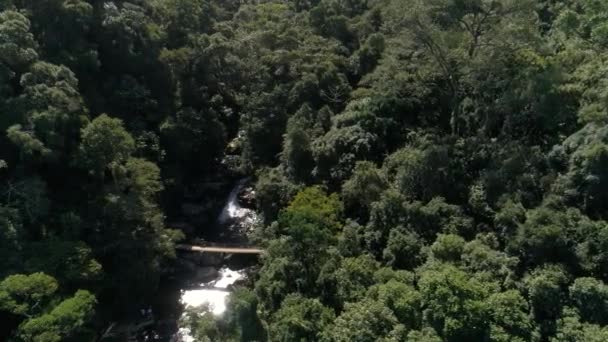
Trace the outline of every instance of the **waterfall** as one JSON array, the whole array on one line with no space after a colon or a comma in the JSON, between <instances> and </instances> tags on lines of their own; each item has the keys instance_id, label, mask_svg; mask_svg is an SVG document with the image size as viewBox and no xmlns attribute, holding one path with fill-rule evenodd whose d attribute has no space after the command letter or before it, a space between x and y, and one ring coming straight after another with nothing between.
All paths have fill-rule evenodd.
<instances>
[{"instance_id":1,"label":"waterfall","mask_svg":"<svg viewBox=\"0 0 608 342\"><path fill-rule=\"evenodd\" d=\"M233 270L226 266L219 270L219 275L217 279L207 283L199 284L199 287L191 288L181 291L180 301L186 307L198 307L206 304L214 315L220 315L226 310L226 300L230 291L229 286L246 276L244 270ZM239 203L239 195L249 180L249 178L243 178L236 183L227 197L226 202L217 219L217 225L228 231L237 226L238 232L242 232L253 226L253 223L257 221L257 216L254 210L241 207ZM189 329L182 326L174 337L173 341L186 342L193 342L194 340L190 333Z\"/></svg>"},{"instance_id":2,"label":"waterfall","mask_svg":"<svg viewBox=\"0 0 608 342\"><path fill-rule=\"evenodd\" d=\"M239 203L238 199L238 195L245 185L250 178L243 178L237 182L230 193L224 206L217 219L217 223L221 225L228 223L232 220L244 217L250 210L242 208Z\"/></svg>"}]
</instances>

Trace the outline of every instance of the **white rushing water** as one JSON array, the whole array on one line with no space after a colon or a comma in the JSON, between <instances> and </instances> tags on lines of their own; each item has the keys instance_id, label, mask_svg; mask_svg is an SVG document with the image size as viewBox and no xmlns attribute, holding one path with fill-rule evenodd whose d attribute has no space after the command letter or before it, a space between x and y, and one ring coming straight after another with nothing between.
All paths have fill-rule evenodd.
<instances>
[{"instance_id":1,"label":"white rushing water","mask_svg":"<svg viewBox=\"0 0 608 342\"><path fill-rule=\"evenodd\" d=\"M187 307L199 307L203 305L207 305L213 314L217 316L223 314L226 309L226 300L230 293L228 287L244 277L243 271L236 271L225 267L220 269L218 278L210 282L201 284L199 288L190 289L182 291L180 301ZM249 226L257 219L255 211L240 206L238 195L247 183L248 178L243 178L234 187L230 193L222 210L217 219L217 224L226 226L225 229L230 225ZM177 341L186 342L194 342L195 340L190 334L189 328L181 327L177 336Z\"/></svg>"},{"instance_id":2,"label":"white rushing water","mask_svg":"<svg viewBox=\"0 0 608 342\"><path fill-rule=\"evenodd\" d=\"M226 299L229 293L228 286L233 284L238 280L244 278L242 272L232 270L228 268L223 268L219 271L220 275L219 278L208 283L201 284L201 288L182 291L181 302L187 307L198 307L202 305L207 304L215 315L220 315L226 310Z\"/></svg>"},{"instance_id":3,"label":"white rushing water","mask_svg":"<svg viewBox=\"0 0 608 342\"><path fill-rule=\"evenodd\" d=\"M180 301L187 307L199 307L203 305L208 305L212 313L217 316L223 314L226 309L226 301L229 294L228 286L233 285L237 280L245 278L241 271L235 271L228 268L222 268L219 272L219 277L211 282L200 284L201 288L182 291ZM191 336L189 328L180 328L175 340L182 342L195 342L195 339Z\"/></svg>"},{"instance_id":4,"label":"white rushing water","mask_svg":"<svg viewBox=\"0 0 608 342\"><path fill-rule=\"evenodd\" d=\"M253 220L255 216L255 212L253 210L241 207L239 203L238 195L246 184L250 178L243 178L237 183L230 193L224 206L221 212L218 217L217 222L218 224L222 225L236 221L240 221L238 223L242 225L248 223Z\"/></svg>"}]
</instances>

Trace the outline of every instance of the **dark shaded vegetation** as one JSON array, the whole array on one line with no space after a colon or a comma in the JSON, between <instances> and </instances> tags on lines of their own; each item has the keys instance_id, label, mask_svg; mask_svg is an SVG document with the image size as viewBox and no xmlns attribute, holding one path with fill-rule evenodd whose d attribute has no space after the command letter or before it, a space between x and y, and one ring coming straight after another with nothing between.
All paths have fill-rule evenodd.
<instances>
[{"instance_id":1,"label":"dark shaded vegetation","mask_svg":"<svg viewBox=\"0 0 608 342\"><path fill-rule=\"evenodd\" d=\"M235 290L223 318L191 311L183 321L200 341L608 341L608 117L608 2L593 0L146 0L117 1L57 0L36 1L0 0L0 337L3 341L93 341L107 321L125 316L154 297L160 277L175 256L173 244L184 236L165 223L178 209L182 194L192 183L217 172L225 155L239 155L233 168L256 177L257 206L265 222L253 236L266 250L252 287Z\"/></svg>"}]
</instances>

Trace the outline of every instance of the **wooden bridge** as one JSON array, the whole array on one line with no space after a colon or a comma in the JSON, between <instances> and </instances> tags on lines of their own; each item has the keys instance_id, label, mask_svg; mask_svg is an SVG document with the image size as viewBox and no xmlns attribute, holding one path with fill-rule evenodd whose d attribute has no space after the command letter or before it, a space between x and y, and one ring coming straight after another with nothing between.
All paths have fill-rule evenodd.
<instances>
[{"instance_id":1,"label":"wooden bridge","mask_svg":"<svg viewBox=\"0 0 608 342\"><path fill-rule=\"evenodd\" d=\"M179 244L175 246L177 250L193 252L206 253L215 253L238 254L260 254L264 253L264 250L256 247L246 246L225 246L219 245L199 246L193 245Z\"/></svg>"}]
</instances>

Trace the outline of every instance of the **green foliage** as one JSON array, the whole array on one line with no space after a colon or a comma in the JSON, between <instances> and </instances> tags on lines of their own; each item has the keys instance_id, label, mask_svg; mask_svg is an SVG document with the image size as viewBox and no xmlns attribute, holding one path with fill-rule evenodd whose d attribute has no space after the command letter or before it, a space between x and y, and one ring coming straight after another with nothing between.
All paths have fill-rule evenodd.
<instances>
[{"instance_id":1,"label":"green foliage","mask_svg":"<svg viewBox=\"0 0 608 342\"><path fill-rule=\"evenodd\" d=\"M96 118L88 125L82 129L82 140L79 151L81 158L79 164L88 169L91 173L103 178L106 170L114 168L126 161L135 149L135 141L131 136L124 128L121 120L111 118L104 114Z\"/></svg>"},{"instance_id":2,"label":"green foliage","mask_svg":"<svg viewBox=\"0 0 608 342\"><path fill-rule=\"evenodd\" d=\"M229 324L236 333L238 341L263 341L266 339L265 332L257 312L258 304L258 300L254 292L248 289L238 288L234 292L229 299L227 306L227 314Z\"/></svg>"},{"instance_id":3,"label":"green foliage","mask_svg":"<svg viewBox=\"0 0 608 342\"><path fill-rule=\"evenodd\" d=\"M608 181L608 90L605 74L608 69L608 6L604 1L504 0L140 0L107 2L76 0L29 1L0 0L0 278L0 341L91 341L107 323L128 319L136 309L153 301L162 276L174 276L175 241L185 236L166 227L165 222L184 222L198 227L216 208L214 185L236 175L255 177L255 204L265 224L252 235L265 251L250 278L251 289L236 288L222 317L214 317L207 308L189 311L179 324L188 326L199 341L606 341L608 262ZM183 215L183 203L206 202L198 215ZM196 237L206 238L216 233L204 228Z\"/></svg>"},{"instance_id":4,"label":"green foliage","mask_svg":"<svg viewBox=\"0 0 608 342\"><path fill-rule=\"evenodd\" d=\"M391 280L386 283L370 289L371 296L383 303L392 310L399 322L405 326L409 330L414 330L420 327L422 322L422 295L411 286L397 280Z\"/></svg>"},{"instance_id":5,"label":"green foliage","mask_svg":"<svg viewBox=\"0 0 608 342\"><path fill-rule=\"evenodd\" d=\"M559 316L563 307L569 280L568 275L561 267L554 265L549 265L539 269L535 269L531 274L526 277L525 282L528 294L531 309L535 319L540 324L541 332L544 336L552 336L555 332L555 321Z\"/></svg>"},{"instance_id":6,"label":"green foliage","mask_svg":"<svg viewBox=\"0 0 608 342\"><path fill-rule=\"evenodd\" d=\"M602 282L594 278L577 278L569 288L569 294L575 308L577 308L580 313L582 319L587 322L603 325L606 325L606 310L608 310L608 287Z\"/></svg>"},{"instance_id":7,"label":"green foliage","mask_svg":"<svg viewBox=\"0 0 608 342\"><path fill-rule=\"evenodd\" d=\"M47 242L41 242L28 244L25 253L27 260L25 268L29 270L37 270L52 275L57 279L62 282L78 285L90 284L100 279L102 275L102 266L93 257L91 248L82 242L76 242L57 240L52 239Z\"/></svg>"},{"instance_id":8,"label":"green foliage","mask_svg":"<svg viewBox=\"0 0 608 342\"><path fill-rule=\"evenodd\" d=\"M46 304L51 300L51 296L54 295L58 288L58 283L54 278L43 273L34 273L30 275L18 274L7 277L0 283L0 306L1 310L10 312L18 315L29 316L41 312Z\"/></svg>"},{"instance_id":9,"label":"green foliage","mask_svg":"<svg viewBox=\"0 0 608 342\"><path fill-rule=\"evenodd\" d=\"M41 316L28 320L19 327L18 334L24 340L51 342L52 341L59 341L73 336L91 319L96 301L95 297L87 291L78 290L72 298L69 298L60 303L48 313Z\"/></svg>"},{"instance_id":10,"label":"green foliage","mask_svg":"<svg viewBox=\"0 0 608 342\"><path fill-rule=\"evenodd\" d=\"M423 298L424 308L424 317L438 333L448 341L469 340L480 340L489 335L489 319L490 307L487 306L486 299L488 295L493 289L491 285L480 282L452 266L442 266L436 270L430 270L423 273L419 283L420 292Z\"/></svg>"},{"instance_id":11,"label":"green foliage","mask_svg":"<svg viewBox=\"0 0 608 342\"><path fill-rule=\"evenodd\" d=\"M336 194L327 195L320 187L310 187L298 192L298 193L280 216L278 221L296 219L299 215L308 220L312 220L317 222L327 228L332 229L336 229L340 227L340 222L343 211L343 205ZM287 222L283 225L288 226Z\"/></svg>"},{"instance_id":12,"label":"green foliage","mask_svg":"<svg viewBox=\"0 0 608 342\"><path fill-rule=\"evenodd\" d=\"M187 327L190 331L190 335L196 338L197 340L207 342L218 340L225 337L220 330L213 314L207 305L195 308L188 308L184 314L180 319L179 324L182 326Z\"/></svg>"},{"instance_id":13,"label":"green foliage","mask_svg":"<svg viewBox=\"0 0 608 342\"><path fill-rule=\"evenodd\" d=\"M318 300L314 299L305 298L297 294L293 294L286 297L282 304L280 309L274 314L270 328L270 335L274 341L319 341L321 333L325 328L329 324L334 320L334 313L328 308L322 305Z\"/></svg>"},{"instance_id":14,"label":"green foliage","mask_svg":"<svg viewBox=\"0 0 608 342\"><path fill-rule=\"evenodd\" d=\"M438 260L444 262L457 262L461 259L465 244L465 240L461 237L457 235L446 235L442 234L437 237L436 241L431 247L431 252L433 257Z\"/></svg>"},{"instance_id":15,"label":"green foliage","mask_svg":"<svg viewBox=\"0 0 608 342\"><path fill-rule=\"evenodd\" d=\"M219 121L218 116L213 110L206 112L197 112L191 108L185 108L178 112L174 117L169 117L165 122L161 124L160 129L170 160L176 160L181 163L196 160L199 169L204 170L214 165L222 154L226 138L224 125Z\"/></svg>"},{"instance_id":16,"label":"green foliage","mask_svg":"<svg viewBox=\"0 0 608 342\"><path fill-rule=\"evenodd\" d=\"M401 229L392 229L388 238L386 247L383 251L383 257L387 264L395 268L410 270L421 264L424 258L422 248L425 244L416 233Z\"/></svg>"},{"instance_id":17,"label":"green foliage","mask_svg":"<svg viewBox=\"0 0 608 342\"><path fill-rule=\"evenodd\" d=\"M375 301L370 299L367 299L356 303L348 304L342 314L338 316L334 324L328 327L325 331L322 341L329 341L336 342L347 341L368 342L382 340L390 336L391 332L395 329L398 323L396 318L389 308L379 301Z\"/></svg>"},{"instance_id":18,"label":"green foliage","mask_svg":"<svg viewBox=\"0 0 608 342\"><path fill-rule=\"evenodd\" d=\"M263 215L266 222L272 222L277 216L280 210L288 204L298 191L298 187L287 179L284 174L280 169L262 169L255 186L256 192L256 204L258 209Z\"/></svg>"},{"instance_id":19,"label":"green foliage","mask_svg":"<svg viewBox=\"0 0 608 342\"><path fill-rule=\"evenodd\" d=\"M581 320L576 311L570 308L566 308L563 317L560 319L558 329L555 337L550 340L558 342L580 341L589 341L593 342L597 341L601 341L608 337L608 332L606 328L598 325L581 322Z\"/></svg>"},{"instance_id":20,"label":"green foliage","mask_svg":"<svg viewBox=\"0 0 608 342\"><path fill-rule=\"evenodd\" d=\"M30 64L38 59L38 55L36 51L37 45L33 35L30 31L31 23L24 15L18 12L9 10L0 13L0 32L2 32L2 38L0 41L0 49L2 56L1 60L2 64L1 76L3 81L7 82L17 75L16 74L24 71ZM2 95L10 95L3 92L7 91L3 85Z\"/></svg>"},{"instance_id":21,"label":"green foliage","mask_svg":"<svg viewBox=\"0 0 608 342\"><path fill-rule=\"evenodd\" d=\"M344 258L335 273L335 277L337 288L337 298L340 303L356 302L364 298L367 290L373 283L373 276L378 268L378 264L370 255L363 255L356 258Z\"/></svg>"},{"instance_id":22,"label":"green foliage","mask_svg":"<svg viewBox=\"0 0 608 342\"><path fill-rule=\"evenodd\" d=\"M517 290L509 290L505 292L492 294L488 299L488 305L491 309L491 315L493 322L491 326L491 335L493 340L500 341L527 341L531 339L534 325L528 314L529 310L528 304L523 296Z\"/></svg>"},{"instance_id":23,"label":"green foliage","mask_svg":"<svg viewBox=\"0 0 608 342\"><path fill-rule=\"evenodd\" d=\"M388 187L388 182L381 172L377 169L373 163L367 162L359 162L355 167L353 174L350 179L344 183L342 191L342 196L346 205L354 209L369 209L372 204L380 199L381 195Z\"/></svg>"}]
</instances>

